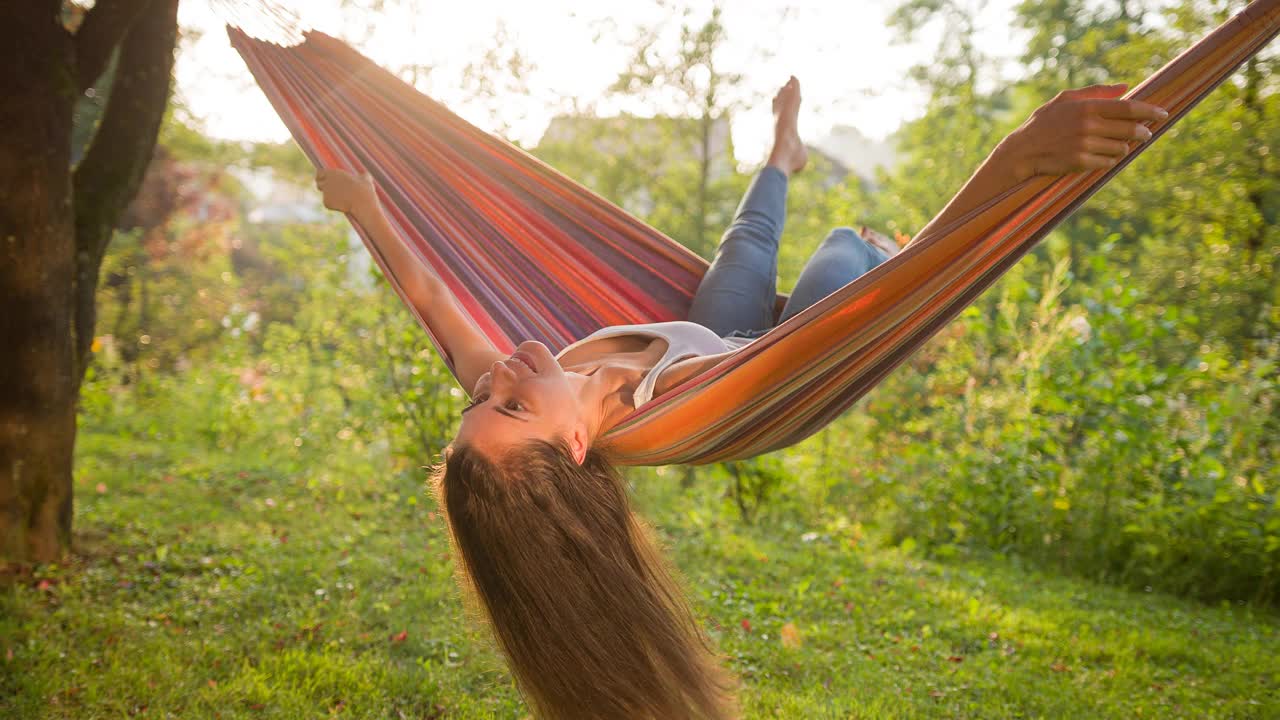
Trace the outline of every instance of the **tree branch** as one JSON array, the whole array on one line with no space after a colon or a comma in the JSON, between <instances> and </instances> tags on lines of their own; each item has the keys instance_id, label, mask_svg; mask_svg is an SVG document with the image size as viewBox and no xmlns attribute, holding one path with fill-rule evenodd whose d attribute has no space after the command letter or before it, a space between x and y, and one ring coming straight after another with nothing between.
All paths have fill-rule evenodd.
<instances>
[{"instance_id":1,"label":"tree branch","mask_svg":"<svg viewBox=\"0 0 1280 720\"><path fill-rule=\"evenodd\" d=\"M76 236L75 341L80 378L85 370L94 326L94 298L100 265L118 217L135 195L152 155L169 96L177 35L177 0L153 0L143 4L148 8L127 31L121 46L111 90L95 139L72 175Z\"/></svg>"},{"instance_id":2,"label":"tree branch","mask_svg":"<svg viewBox=\"0 0 1280 720\"><path fill-rule=\"evenodd\" d=\"M95 6L87 12L75 36L77 68L78 91L82 92L91 86L103 72L113 51L143 11L153 4L153 0L98 0Z\"/></svg>"}]
</instances>

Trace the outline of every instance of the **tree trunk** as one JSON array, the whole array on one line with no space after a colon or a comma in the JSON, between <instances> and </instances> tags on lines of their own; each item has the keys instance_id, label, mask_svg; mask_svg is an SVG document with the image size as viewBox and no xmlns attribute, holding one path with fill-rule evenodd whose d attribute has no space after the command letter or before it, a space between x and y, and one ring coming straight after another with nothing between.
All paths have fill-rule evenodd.
<instances>
[{"instance_id":1,"label":"tree trunk","mask_svg":"<svg viewBox=\"0 0 1280 720\"><path fill-rule=\"evenodd\" d=\"M0 563L57 561L70 544L72 509L72 471L78 389L85 370L93 333L92 306L101 260L117 218L134 195L152 151L168 95L176 34L176 0L115 0L96 3L74 36L61 25L62 0L25 0L6 11L0 31L0 169L0 327ZM121 45L112 91L92 145L73 174L71 168L72 109L79 93L96 79L117 45Z\"/></svg>"},{"instance_id":2,"label":"tree trunk","mask_svg":"<svg viewBox=\"0 0 1280 720\"><path fill-rule=\"evenodd\" d=\"M169 95L177 28L176 21L177 0L150 0L146 9L128 30L120 49L110 95L93 143L74 174L77 275L74 296L76 372L76 392L92 357L91 350L96 318L96 292L101 264L118 218L136 194L150 162Z\"/></svg>"},{"instance_id":3,"label":"tree trunk","mask_svg":"<svg viewBox=\"0 0 1280 720\"><path fill-rule=\"evenodd\" d=\"M57 23L58 2L19 3L0 26L0 128L5 128L0 144L0 293L5 308L0 313L0 559L55 561L70 541L72 451L74 446L76 369L74 360L71 308L75 274L75 243L69 169L72 107L77 87L71 36Z\"/></svg>"},{"instance_id":4,"label":"tree trunk","mask_svg":"<svg viewBox=\"0 0 1280 720\"><path fill-rule=\"evenodd\" d=\"M716 239L708 237L707 228L708 224L707 220L709 200L709 189L712 166L711 138L714 121L712 114L712 107L704 108L700 124L700 136L701 158L698 181L695 235L697 239L699 251L713 256L716 248Z\"/></svg>"}]
</instances>

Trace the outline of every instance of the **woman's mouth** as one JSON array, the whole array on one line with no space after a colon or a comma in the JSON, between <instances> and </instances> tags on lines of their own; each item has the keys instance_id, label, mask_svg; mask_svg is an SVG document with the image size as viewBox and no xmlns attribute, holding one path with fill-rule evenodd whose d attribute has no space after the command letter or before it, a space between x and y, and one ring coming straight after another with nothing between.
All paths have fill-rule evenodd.
<instances>
[{"instance_id":1,"label":"woman's mouth","mask_svg":"<svg viewBox=\"0 0 1280 720\"><path fill-rule=\"evenodd\" d=\"M511 359L524 365L533 373L537 375L537 369L532 360L526 353L518 352L511 356Z\"/></svg>"}]
</instances>

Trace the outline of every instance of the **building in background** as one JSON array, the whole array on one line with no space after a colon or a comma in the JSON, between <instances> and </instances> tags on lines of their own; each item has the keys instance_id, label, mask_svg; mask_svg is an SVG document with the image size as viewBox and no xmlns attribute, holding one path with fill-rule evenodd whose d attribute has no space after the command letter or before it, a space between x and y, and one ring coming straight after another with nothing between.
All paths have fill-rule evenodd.
<instances>
[{"instance_id":1,"label":"building in background","mask_svg":"<svg viewBox=\"0 0 1280 720\"><path fill-rule=\"evenodd\" d=\"M892 138L881 141L868 138L855 127L844 125L839 125L834 127L813 145L826 156L836 160L848 171L855 174L873 190L876 186L876 174L878 170L891 171L897 162L896 153Z\"/></svg>"}]
</instances>

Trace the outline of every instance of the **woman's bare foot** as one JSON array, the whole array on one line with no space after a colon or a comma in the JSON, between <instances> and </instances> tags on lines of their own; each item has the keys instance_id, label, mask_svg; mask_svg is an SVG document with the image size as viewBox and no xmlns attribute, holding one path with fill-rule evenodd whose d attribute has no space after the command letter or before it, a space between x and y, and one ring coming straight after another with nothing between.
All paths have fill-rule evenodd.
<instances>
[{"instance_id":1,"label":"woman's bare foot","mask_svg":"<svg viewBox=\"0 0 1280 720\"><path fill-rule=\"evenodd\" d=\"M808 157L807 151L798 134L797 123L798 110L801 101L799 81L792 75L789 80L778 92L773 100L772 107L775 118L775 142L766 163L790 175L799 171L806 165Z\"/></svg>"}]
</instances>

